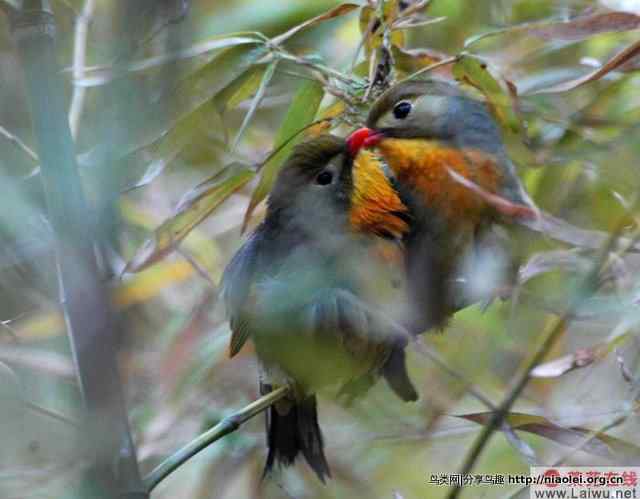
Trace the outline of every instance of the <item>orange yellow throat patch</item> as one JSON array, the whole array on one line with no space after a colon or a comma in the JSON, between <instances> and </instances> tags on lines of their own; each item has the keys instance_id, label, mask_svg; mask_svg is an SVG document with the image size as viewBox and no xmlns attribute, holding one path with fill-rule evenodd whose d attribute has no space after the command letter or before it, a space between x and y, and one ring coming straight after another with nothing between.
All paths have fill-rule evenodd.
<instances>
[{"instance_id":1,"label":"orange yellow throat patch","mask_svg":"<svg viewBox=\"0 0 640 499\"><path fill-rule=\"evenodd\" d=\"M370 151L362 150L354 161L352 173L353 179L353 188L351 196L350 222L354 230L358 232L381 234L387 234L399 239L410 229L401 216L408 213L408 209L402 202L398 194L385 174L381 163L377 156Z\"/></svg>"},{"instance_id":2,"label":"orange yellow throat patch","mask_svg":"<svg viewBox=\"0 0 640 499\"><path fill-rule=\"evenodd\" d=\"M412 188L424 196L424 203L454 226L476 226L487 214L488 207L485 202L467 187L454 179L449 173L450 169L491 193L496 193L502 183L502 175L499 166L491 155L478 150L468 149L456 149L438 142L421 138L407 139L386 138L378 143L377 149L393 171L399 182Z\"/></svg>"}]
</instances>

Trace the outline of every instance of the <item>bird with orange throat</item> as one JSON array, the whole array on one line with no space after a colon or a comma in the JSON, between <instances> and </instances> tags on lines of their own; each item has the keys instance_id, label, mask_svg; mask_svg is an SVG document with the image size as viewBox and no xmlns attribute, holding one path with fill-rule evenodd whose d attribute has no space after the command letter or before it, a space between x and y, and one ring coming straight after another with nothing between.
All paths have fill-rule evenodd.
<instances>
[{"instance_id":1,"label":"bird with orange throat","mask_svg":"<svg viewBox=\"0 0 640 499\"><path fill-rule=\"evenodd\" d=\"M371 152L362 151L355 160L348 155L345 140L327 134L298 145L280 171L268 200L265 219L237 252L224 272L222 288L232 331L230 354L235 355L248 339L252 340L261 367L260 392L265 394L280 386L290 387L288 395L269 409L267 415L267 455L265 475L276 465L291 465L300 454L323 482L330 475L317 414L316 392L326 389L354 393L354 388L365 390L371 384L361 380L375 380L394 349L406 345L411 335L399 323L407 313L403 266L404 258L402 239L409 228L406 208Z\"/></svg>"},{"instance_id":2,"label":"bird with orange throat","mask_svg":"<svg viewBox=\"0 0 640 499\"><path fill-rule=\"evenodd\" d=\"M415 334L443 326L447 320L462 304L460 283L463 262L479 250L490 228L496 223L509 220L515 215L535 216L535 206L525 191L506 152L499 128L486 104L467 95L452 83L435 80L409 80L390 88L374 103L368 115L366 127L355 131L346 139L352 157L375 152L386 165L388 175L411 214L411 230L404 235L406 251L406 270L412 313L405 325ZM404 351L399 347L388 362L386 376L406 379ZM415 398L415 390L403 380L398 391L408 400Z\"/></svg>"}]
</instances>

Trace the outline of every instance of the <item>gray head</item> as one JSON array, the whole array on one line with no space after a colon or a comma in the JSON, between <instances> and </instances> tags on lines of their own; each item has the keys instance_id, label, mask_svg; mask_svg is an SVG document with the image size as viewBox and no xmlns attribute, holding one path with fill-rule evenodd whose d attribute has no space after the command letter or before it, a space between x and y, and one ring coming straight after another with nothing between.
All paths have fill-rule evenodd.
<instances>
[{"instance_id":1,"label":"gray head","mask_svg":"<svg viewBox=\"0 0 640 499\"><path fill-rule=\"evenodd\" d=\"M265 224L273 228L277 227L290 232L309 234L315 233L321 236L328 231L344 230L347 226L352 180L351 173L351 162L345 152L345 143L343 139L329 135L324 135L297 145L279 173L268 201L268 207Z\"/></svg>"},{"instance_id":2,"label":"gray head","mask_svg":"<svg viewBox=\"0 0 640 499\"><path fill-rule=\"evenodd\" d=\"M455 84L437 80L414 80L401 83L391 88L378 99L371 109L367 121L367 127L382 133L385 137L408 138L426 138L451 142L458 146L473 147L490 152L495 152L502 149L502 141L500 131L486 104L461 91Z\"/></svg>"}]
</instances>

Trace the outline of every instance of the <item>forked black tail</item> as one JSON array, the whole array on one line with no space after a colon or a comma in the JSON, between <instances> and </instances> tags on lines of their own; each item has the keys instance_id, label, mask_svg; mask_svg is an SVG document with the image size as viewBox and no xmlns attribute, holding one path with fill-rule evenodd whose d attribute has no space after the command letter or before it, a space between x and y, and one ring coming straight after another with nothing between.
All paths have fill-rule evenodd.
<instances>
[{"instance_id":1,"label":"forked black tail","mask_svg":"<svg viewBox=\"0 0 640 499\"><path fill-rule=\"evenodd\" d=\"M268 455L264 471L263 478L273 469L274 465L291 466L300 452L323 484L326 478L331 476L328 464L323 449L323 438L318 422L316 396L310 396L292 405L287 413L280 413L276 407L272 406L268 409L266 423ZM269 385L262 385L260 391L264 394L269 393L273 388Z\"/></svg>"}]
</instances>

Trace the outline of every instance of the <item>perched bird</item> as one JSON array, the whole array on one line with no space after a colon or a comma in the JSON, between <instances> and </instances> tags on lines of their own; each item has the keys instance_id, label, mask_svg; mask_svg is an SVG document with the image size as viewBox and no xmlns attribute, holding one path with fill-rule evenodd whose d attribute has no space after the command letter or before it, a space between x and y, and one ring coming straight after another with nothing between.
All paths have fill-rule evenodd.
<instances>
[{"instance_id":1,"label":"perched bird","mask_svg":"<svg viewBox=\"0 0 640 499\"><path fill-rule=\"evenodd\" d=\"M265 475L277 464L290 465L300 453L322 481L330 475L317 416L316 393L320 389L369 387L359 380L374 379L394 348L406 345L409 335L397 320L405 314L402 236L408 231L407 210L372 155L364 151L355 162L347 155L345 140L328 135L313 139L298 146L280 171L269 198L265 219L235 255L224 272L222 288L232 331L230 352L233 357L250 337L261 365L260 388L263 395L282 385L290 387L290 395L272 406L267 415L267 435L268 453Z\"/></svg>"},{"instance_id":2,"label":"perched bird","mask_svg":"<svg viewBox=\"0 0 640 499\"><path fill-rule=\"evenodd\" d=\"M499 128L486 104L468 96L452 83L433 80L416 80L398 84L387 91L373 105L368 116L366 126L350 135L347 140L351 156L356 157L373 149L387 165L393 183L412 215L410 231L404 235L409 292L412 302L412 313L407 328L416 334L435 327L442 327L453 312L464 305L459 284L462 262L481 250L492 225L512 215L513 206L525 206L530 214L535 208L517 176L514 166L507 155ZM406 377L403 351L397 350L388 362L388 376ZM405 385L405 393L411 393L412 387Z\"/></svg>"}]
</instances>

